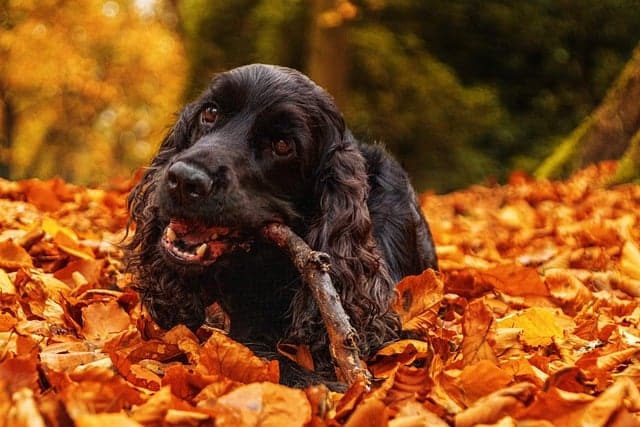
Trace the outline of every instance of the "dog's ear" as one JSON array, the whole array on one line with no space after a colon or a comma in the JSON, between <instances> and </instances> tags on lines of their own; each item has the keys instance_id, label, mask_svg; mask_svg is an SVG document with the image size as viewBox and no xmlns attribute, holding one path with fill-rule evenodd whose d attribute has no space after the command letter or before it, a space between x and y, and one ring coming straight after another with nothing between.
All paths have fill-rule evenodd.
<instances>
[{"instance_id":1,"label":"dog's ear","mask_svg":"<svg viewBox=\"0 0 640 427\"><path fill-rule=\"evenodd\" d=\"M323 125L317 127L320 131L320 145L319 163L315 179L315 191L318 202L317 212L307 236L308 242L314 249L328 253L331 257L331 275L345 308L360 337L360 351L366 354L388 340L394 338L399 326L397 317L388 310L394 295L394 287L382 258L376 246L372 231L372 224L367 204L369 189L365 160L354 139L346 128L340 114L331 102L322 106Z\"/></svg>"}]
</instances>

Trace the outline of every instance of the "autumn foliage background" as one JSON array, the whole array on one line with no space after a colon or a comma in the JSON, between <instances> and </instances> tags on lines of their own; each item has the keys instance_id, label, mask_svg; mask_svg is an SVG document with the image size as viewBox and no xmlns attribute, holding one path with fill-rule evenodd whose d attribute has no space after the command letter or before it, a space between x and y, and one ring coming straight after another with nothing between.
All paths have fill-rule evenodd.
<instances>
[{"instance_id":1,"label":"autumn foliage background","mask_svg":"<svg viewBox=\"0 0 640 427\"><path fill-rule=\"evenodd\" d=\"M507 8L499 1L444 2L425 14L422 1L320 1L277 1L215 2L215 7L198 0L154 2L44 0L0 1L0 176L0 205L0 426L364 425L640 426L640 328L640 236L638 230L640 187L635 184L611 185L617 162L596 163L562 181L534 180L526 172L513 172L516 166L530 170L597 105L640 36L633 1L564 1L560 7L522 1ZM320 386L300 390L279 386L277 362L265 362L215 328L160 330L144 312L124 270L120 244L126 237L126 195L136 179L135 169L149 160L177 110L214 71L254 60L297 66L330 85L347 118L361 134L381 137L407 165L420 188L432 189L419 196L435 237L441 270L407 278L398 285L397 311L416 338L391 344L365 363L376 379L369 391L358 383L342 394ZM344 46L350 64L345 70L312 49L327 30L338 31L334 46ZM304 348L286 347L279 349L305 367L310 359ZM510 41L507 51L491 50L491 33ZM606 31L596 37L582 30L596 19ZM331 66L348 80L336 81ZM447 57L447 42L459 48ZM530 25L521 25L523 15L532 18Z\"/></svg>"}]
</instances>

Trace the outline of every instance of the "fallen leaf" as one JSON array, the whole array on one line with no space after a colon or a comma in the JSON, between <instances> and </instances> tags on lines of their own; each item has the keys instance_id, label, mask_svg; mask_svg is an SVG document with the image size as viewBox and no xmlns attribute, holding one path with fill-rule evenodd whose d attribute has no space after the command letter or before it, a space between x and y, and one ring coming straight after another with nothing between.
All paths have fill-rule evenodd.
<instances>
[{"instance_id":1,"label":"fallen leaf","mask_svg":"<svg viewBox=\"0 0 640 427\"><path fill-rule=\"evenodd\" d=\"M106 303L98 302L89 305L82 309L82 313L83 325L82 330L83 336L87 339L95 341L104 341L111 337L112 335L127 329L130 324L130 319L126 312L114 301L110 301Z\"/></svg>"},{"instance_id":2,"label":"fallen leaf","mask_svg":"<svg viewBox=\"0 0 640 427\"><path fill-rule=\"evenodd\" d=\"M622 249L622 255L620 261L620 268L623 273L634 279L640 279L640 249L631 241L626 241Z\"/></svg>"},{"instance_id":3,"label":"fallen leaf","mask_svg":"<svg viewBox=\"0 0 640 427\"><path fill-rule=\"evenodd\" d=\"M11 271L21 268L28 268L33 267L33 263L31 257L26 250L11 240L7 240L5 241L0 241L0 268Z\"/></svg>"},{"instance_id":4,"label":"fallen leaf","mask_svg":"<svg viewBox=\"0 0 640 427\"><path fill-rule=\"evenodd\" d=\"M489 360L481 360L474 364L465 366L458 378L457 384L462 389L464 397L465 403L469 405L475 402L480 398L505 387L511 383L513 378L509 373L501 369Z\"/></svg>"},{"instance_id":5,"label":"fallen leaf","mask_svg":"<svg viewBox=\"0 0 640 427\"><path fill-rule=\"evenodd\" d=\"M455 423L456 427L462 427L473 426L481 424L492 424L496 423L506 415L512 413L516 410L527 406L535 394L536 386L530 383L523 382L511 385L507 388L502 388L482 397L477 400L468 408L455 416Z\"/></svg>"},{"instance_id":6,"label":"fallen leaf","mask_svg":"<svg viewBox=\"0 0 640 427\"><path fill-rule=\"evenodd\" d=\"M10 410L3 415L6 417L5 421L7 426L12 426L20 427L24 426L33 427L44 427L47 425L39 411L35 400L33 391L28 388L22 388L15 392L12 397L12 404Z\"/></svg>"},{"instance_id":7,"label":"fallen leaf","mask_svg":"<svg viewBox=\"0 0 640 427\"><path fill-rule=\"evenodd\" d=\"M410 330L420 331L424 333L436 325L437 316L442 300L444 287L441 274L431 269L428 269L419 275L405 277L396 287L399 297L394 305L394 309L400 316L404 330Z\"/></svg>"},{"instance_id":8,"label":"fallen leaf","mask_svg":"<svg viewBox=\"0 0 640 427\"><path fill-rule=\"evenodd\" d=\"M549 291L535 269L514 264L498 265L481 273L481 277L493 286L495 289L513 296L549 296Z\"/></svg>"},{"instance_id":9,"label":"fallen leaf","mask_svg":"<svg viewBox=\"0 0 640 427\"><path fill-rule=\"evenodd\" d=\"M387 420L389 416L387 407L383 402L377 399L368 399L359 405L344 425L346 427L386 427L388 424Z\"/></svg>"},{"instance_id":10,"label":"fallen leaf","mask_svg":"<svg viewBox=\"0 0 640 427\"><path fill-rule=\"evenodd\" d=\"M630 380L626 378L621 378L608 388L599 396L585 407L581 414L576 420L577 425L585 425L600 426L611 425L611 421L621 412L625 412L629 411L636 412L640 411L640 394L636 385ZM623 424L627 426L640 425L640 421L634 417L627 417L629 424Z\"/></svg>"},{"instance_id":11,"label":"fallen leaf","mask_svg":"<svg viewBox=\"0 0 640 427\"><path fill-rule=\"evenodd\" d=\"M486 360L496 363L497 359L494 352L492 344L494 340L494 319L491 313L484 304L482 300L475 300L467 306L462 322L463 331L462 350L462 357L465 365L471 365L482 360Z\"/></svg>"},{"instance_id":12,"label":"fallen leaf","mask_svg":"<svg viewBox=\"0 0 640 427\"><path fill-rule=\"evenodd\" d=\"M571 326L571 319L563 315L561 311L557 309L550 309L539 307L531 307L533 308L523 310L517 313L511 314L497 321L499 327L504 328L517 328L523 331L521 337L524 343L531 346L546 346L551 344L554 339L563 339L567 327Z\"/></svg>"},{"instance_id":13,"label":"fallen leaf","mask_svg":"<svg viewBox=\"0 0 640 427\"><path fill-rule=\"evenodd\" d=\"M99 414L82 414L74 419L76 427L102 427L111 425L121 427L142 427L142 425L132 419L125 413L103 413Z\"/></svg>"},{"instance_id":14,"label":"fallen leaf","mask_svg":"<svg viewBox=\"0 0 640 427\"><path fill-rule=\"evenodd\" d=\"M208 374L215 374L222 375L236 381L247 383L261 381L267 381L278 382L279 376L278 361L266 361L255 356L248 348L219 332L215 331L202 348L200 357L197 369L201 372Z\"/></svg>"},{"instance_id":15,"label":"fallen leaf","mask_svg":"<svg viewBox=\"0 0 640 427\"><path fill-rule=\"evenodd\" d=\"M258 382L239 387L227 394L220 397L212 406L207 408L215 414L217 410L232 409L244 421L244 425L256 425L259 419L259 424L266 427L295 426L305 426L311 419L311 409L305 394L302 390L298 390L267 382ZM220 419L216 418L216 425L223 426L229 425L224 418Z\"/></svg>"}]
</instances>

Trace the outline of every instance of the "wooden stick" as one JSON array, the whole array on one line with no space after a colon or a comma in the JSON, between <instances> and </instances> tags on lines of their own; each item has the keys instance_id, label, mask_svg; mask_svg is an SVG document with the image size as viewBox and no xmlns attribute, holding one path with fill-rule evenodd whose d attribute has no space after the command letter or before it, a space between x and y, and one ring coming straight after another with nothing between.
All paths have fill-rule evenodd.
<instances>
[{"instance_id":1,"label":"wooden stick","mask_svg":"<svg viewBox=\"0 0 640 427\"><path fill-rule=\"evenodd\" d=\"M356 343L357 335L351 324L329 275L330 265L330 257L326 253L312 250L307 243L284 224L272 223L262 229L263 236L288 253L301 275L304 283L309 287L315 300L328 333L330 353L347 383L351 385L357 382L363 382L368 388L371 377L368 371L362 367Z\"/></svg>"}]
</instances>

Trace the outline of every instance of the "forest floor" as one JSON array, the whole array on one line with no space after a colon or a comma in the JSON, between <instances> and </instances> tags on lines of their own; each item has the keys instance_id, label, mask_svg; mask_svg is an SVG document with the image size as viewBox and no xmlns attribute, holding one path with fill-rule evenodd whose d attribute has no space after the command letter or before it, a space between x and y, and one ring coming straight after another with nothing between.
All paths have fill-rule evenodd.
<instances>
[{"instance_id":1,"label":"forest floor","mask_svg":"<svg viewBox=\"0 0 640 427\"><path fill-rule=\"evenodd\" d=\"M125 198L131 183L116 185L109 191L73 186L58 180L0 181L0 415L0 426L207 426L300 425L395 426L495 425L500 426L640 426L640 299L640 185L603 186L615 166L607 163L589 168L562 182L534 181L518 173L504 186L478 186L445 195L423 194L420 199L438 246L440 272L428 271L400 282L397 308L406 327L425 339L399 341L384 348L366 364L377 380L369 391L357 383L343 394L328 391L323 385L300 390L278 385L278 363L264 361L214 328L202 328L195 334L182 326L163 332L141 311L137 295L128 286L132 279L123 273L121 242L126 224ZM305 349L287 349L287 353L304 363Z\"/></svg>"}]
</instances>

